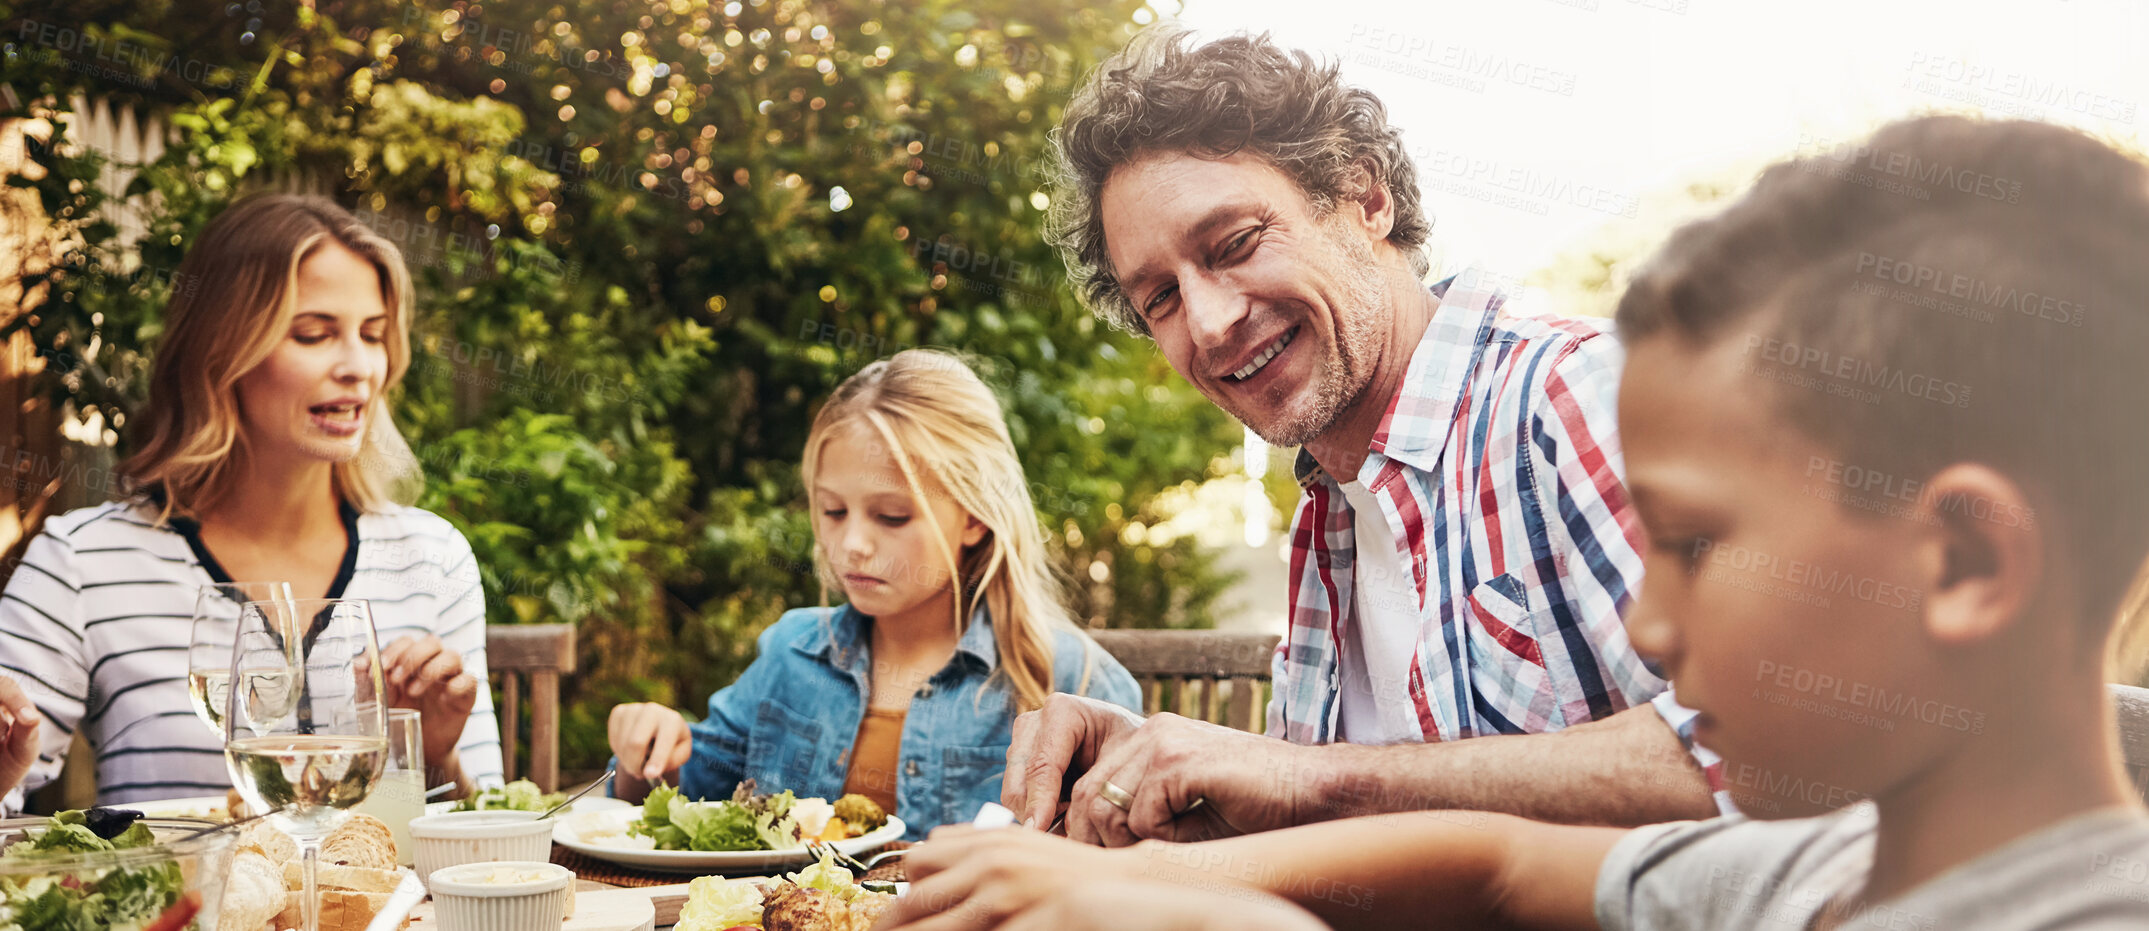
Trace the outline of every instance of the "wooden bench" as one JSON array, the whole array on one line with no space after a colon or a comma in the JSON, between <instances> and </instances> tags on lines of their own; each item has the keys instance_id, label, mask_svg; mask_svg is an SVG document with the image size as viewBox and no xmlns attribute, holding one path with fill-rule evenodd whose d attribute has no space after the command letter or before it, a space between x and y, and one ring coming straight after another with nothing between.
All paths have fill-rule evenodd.
<instances>
[{"instance_id":1,"label":"wooden bench","mask_svg":"<svg viewBox=\"0 0 2149 931\"><path fill-rule=\"evenodd\" d=\"M575 625L571 624L537 624L533 625L489 625L487 629L487 661L489 676L501 691L498 712L505 779L528 778L546 793L556 790L560 776L560 676L574 672L576 665ZM530 762L527 774L521 774L518 760L525 695L528 703Z\"/></svg>"},{"instance_id":2,"label":"wooden bench","mask_svg":"<svg viewBox=\"0 0 2149 931\"><path fill-rule=\"evenodd\" d=\"M1143 712L1151 714L1166 710L1188 717L1258 733L1264 731L1273 651L1280 638L1276 635L1222 632L1211 630L1092 630L1087 632L1134 676L1143 691Z\"/></svg>"}]
</instances>

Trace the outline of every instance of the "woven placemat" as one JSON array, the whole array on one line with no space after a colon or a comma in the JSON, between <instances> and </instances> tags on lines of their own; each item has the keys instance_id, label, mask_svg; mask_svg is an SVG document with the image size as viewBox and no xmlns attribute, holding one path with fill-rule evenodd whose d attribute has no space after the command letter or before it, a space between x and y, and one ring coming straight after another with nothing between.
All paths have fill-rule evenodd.
<instances>
[{"instance_id":1,"label":"woven placemat","mask_svg":"<svg viewBox=\"0 0 2149 931\"><path fill-rule=\"evenodd\" d=\"M623 887L648 887L683 883L691 879L691 875L644 870L586 856L564 846L554 845L550 862L569 868L578 878Z\"/></svg>"},{"instance_id":2,"label":"woven placemat","mask_svg":"<svg viewBox=\"0 0 2149 931\"><path fill-rule=\"evenodd\" d=\"M667 885L687 882L693 877L688 874L644 870L583 855L566 846L556 845L552 849L551 862L569 868L579 878L624 887L645 887ZM909 841L892 841L881 850L898 850L913 846Z\"/></svg>"}]
</instances>

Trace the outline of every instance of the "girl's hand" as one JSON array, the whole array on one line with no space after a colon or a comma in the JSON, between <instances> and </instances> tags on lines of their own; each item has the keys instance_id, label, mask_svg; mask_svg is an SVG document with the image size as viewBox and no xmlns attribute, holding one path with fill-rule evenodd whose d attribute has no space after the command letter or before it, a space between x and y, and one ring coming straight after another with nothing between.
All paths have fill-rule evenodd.
<instances>
[{"instance_id":1,"label":"girl's hand","mask_svg":"<svg viewBox=\"0 0 2149 931\"><path fill-rule=\"evenodd\" d=\"M14 680L0 675L0 792L4 792L18 785L36 761L39 751L39 733L42 716Z\"/></svg>"},{"instance_id":2,"label":"girl's hand","mask_svg":"<svg viewBox=\"0 0 2149 931\"><path fill-rule=\"evenodd\" d=\"M615 706L608 720L608 734L611 750L619 761L618 784L614 786L615 795L622 798L638 798L647 791L648 784L661 779L676 785L678 771L690 758L692 750L691 732L682 714L670 707L653 703L631 703Z\"/></svg>"}]
</instances>

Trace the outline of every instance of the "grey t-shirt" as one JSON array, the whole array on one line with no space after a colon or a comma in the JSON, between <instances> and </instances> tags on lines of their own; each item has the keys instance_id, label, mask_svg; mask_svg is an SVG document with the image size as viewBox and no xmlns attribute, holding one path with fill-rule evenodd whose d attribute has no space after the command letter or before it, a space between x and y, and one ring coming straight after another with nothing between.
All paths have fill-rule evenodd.
<instances>
[{"instance_id":1,"label":"grey t-shirt","mask_svg":"<svg viewBox=\"0 0 2149 931\"><path fill-rule=\"evenodd\" d=\"M1643 827L1622 838L1604 861L1595 889L1595 915L1605 931L1736 928L1763 931L1801 931L1834 896L1861 887L1870 868L1877 817L1869 801L1819 818L1756 822L1737 816ZM2105 809L2048 826L1946 872L1894 900L1878 904L1842 923L1842 928L1881 931L2029 931L2033 929L2149 929L2149 819L2129 809Z\"/></svg>"}]
</instances>

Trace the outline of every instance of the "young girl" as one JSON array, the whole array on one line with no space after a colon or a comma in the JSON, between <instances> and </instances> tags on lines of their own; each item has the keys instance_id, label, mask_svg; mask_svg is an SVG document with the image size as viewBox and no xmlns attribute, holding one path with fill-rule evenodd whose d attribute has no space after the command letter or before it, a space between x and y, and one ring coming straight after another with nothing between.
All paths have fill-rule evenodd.
<instances>
[{"instance_id":1,"label":"young girl","mask_svg":"<svg viewBox=\"0 0 2149 931\"><path fill-rule=\"evenodd\" d=\"M939 824L969 821L984 802L998 800L1013 718L1058 691L1088 695L1139 710L1139 692L1129 673L1074 626L1046 567L1043 536L1000 407L985 385L962 362L944 353L912 349L870 365L843 383L818 414L808 435L802 473L816 534L815 562L823 586L841 588L847 605L790 611L759 637L759 657L735 683L711 696L707 718L690 728L677 710L650 703L618 705L609 719L610 742L621 763L614 793L639 800L657 778L676 784L687 798L727 798L740 780L752 777L763 791L789 790L804 798L864 794L904 821L913 840Z\"/></svg>"},{"instance_id":2,"label":"young girl","mask_svg":"<svg viewBox=\"0 0 2149 931\"><path fill-rule=\"evenodd\" d=\"M120 467L129 492L119 500L48 519L0 595L0 669L17 679L50 726L30 729L19 714L15 733L38 733L43 745L22 786L32 791L57 776L77 729L96 751L100 804L223 794L230 784L221 737L193 718L187 688L191 620L202 588L215 582L287 582L297 597L367 599L371 604L393 704L420 709L430 780L486 784L501 778L498 733L485 684L483 598L470 545L446 520L403 503L416 489L415 460L391 420L388 398L409 363L410 282L398 250L330 200L317 197L258 195L231 206L200 231L178 270L153 368L148 402L130 421L134 452Z\"/></svg>"}]
</instances>

